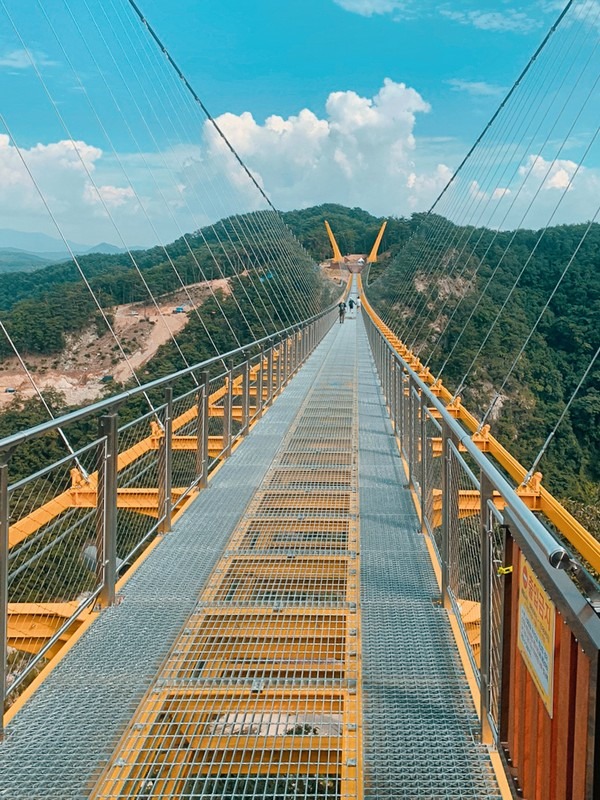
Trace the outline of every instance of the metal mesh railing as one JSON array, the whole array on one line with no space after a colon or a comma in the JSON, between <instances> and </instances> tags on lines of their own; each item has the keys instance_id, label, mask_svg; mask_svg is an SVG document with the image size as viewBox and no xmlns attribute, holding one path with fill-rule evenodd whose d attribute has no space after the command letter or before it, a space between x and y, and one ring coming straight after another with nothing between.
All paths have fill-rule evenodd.
<instances>
[{"instance_id":1,"label":"metal mesh railing","mask_svg":"<svg viewBox=\"0 0 600 800\"><path fill-rule=\"evenodd\" d=\"M334 318L331 311L307 323L302 330L273 337L226 355L226 370L220 357L181 372L0 442L0 528L9 534L0 538L0 598L7 597L0 610L0 634L6 641L6 663L0 666L0 698L10 701L60 649L74 630L86 621L96 603L103 607L114 602L116 582L156 536L170 530L172 519L205 484L209 470L231 453L232 445L248 432L251 421L256 421L330 327ZM63 439L82 443L79 451L64 456Z\"/></svg>"},{"instance_id":2,"label":"metal mesh railing","mask_svg":"<svg viewBox=\"0 0 600 800\"><path fill-rule=\"evenodd\" d=\"M8 603L7 612L7 633L8 657L6 687L7 698L11 701L29 674L38 670L63 645L60 636L64 626L78 620L93 601L101 585L102 575L98 567L98 516L96 511L97 473L95 469L105 443L101 439L7 487L10 511L8 538L9 550L6 566Z\"/></svg>"},{"instance_id":3,"label":"metal mesh railing","mask_svg":"<svg viewBox=\"0 0 600 800\"><path fill-rule=\"evenodd\" d=\"M479 483L465 462L455 444L448 439L446 456L449 479L447 490L450 509L448 539L448 586L454 600L461 623L461 630L469 648L469 652L475 667L479 668L481 643L481 566L481 524Z\"/></svg>"},{"instance_id":4,"label":"metal mesh railing","mask_svg":"<svg viewBox=\"0 0 600 800\"><path fill-rule=\"evenodd\" d=\"M118 471L117 484L117 534L116 545L117 559L124 564L131 563L145 542L156 533L166 516L164 489L164 473L166 466L164 462L166 406L162 405L119 428L118 433L122 465Z\"/></svg>"},{"instance_id":5,"label":"metal mesh railing","mask_svg":"<svg viewBox=\"0 0 600 800\"><path fill-rule=\"evenodd\" d=\"M512 570L512 551L505 553L506 519L511 519L510 535L528 548L528 557L540 558L541 569L564 568L573 563L542 513L533 514L530 509L537 510L544 493L538 486L517 487L518 481L506 476L516 462L506 453L494 463L485 430L472 432L472 417L465 423L459 402L441 402L437 397L444 389L438 384L432 384L432 376L400 344L397 350L391 342L394 338L372 311L368 313L367 330L375 362L384 391L390 386L389 374L399 374L392 385L402 386L396 401L388 399L415 503L422 515L422 532L431 539L431 548L439 568L438 576L442 602L454 614L480 693L482 712L482 732L486 740L500 745L509 727L516 720L507 709L507 687L513 678L514 664L506 661L504 649L519 634L506 616L507 602L518 602L506 596L506 581ZM584 569L576 565L573 585L582 596L583 607L597 608L600 592ZM555 501L544 505L550 512L557 507ZM584 575L580 586L577 582L577 575Z\"/></svg>"}]
</instances>

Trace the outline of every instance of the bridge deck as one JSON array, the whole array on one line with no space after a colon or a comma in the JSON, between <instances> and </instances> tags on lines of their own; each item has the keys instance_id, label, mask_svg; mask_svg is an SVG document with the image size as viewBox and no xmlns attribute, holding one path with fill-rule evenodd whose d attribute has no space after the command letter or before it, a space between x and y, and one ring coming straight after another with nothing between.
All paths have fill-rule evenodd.
<instances>
[{"instance_id":1,"label":"bridge deck","mask_svg":"<svg viewBox=\"0 0 600 800\"><path fill-rule=\"evenodd\" d=\"M486 750L476 743L477 719L446 616L433 602L438 593L392 432L383 407L362 324L350 319L334 328L266 416L213 478L205 491L127 582L121 604L103 613L66 656L9 725L0 752L0 795L15 800L101 798L272 798L281 797L500 798Z\"/></svg>"}]
</instances>

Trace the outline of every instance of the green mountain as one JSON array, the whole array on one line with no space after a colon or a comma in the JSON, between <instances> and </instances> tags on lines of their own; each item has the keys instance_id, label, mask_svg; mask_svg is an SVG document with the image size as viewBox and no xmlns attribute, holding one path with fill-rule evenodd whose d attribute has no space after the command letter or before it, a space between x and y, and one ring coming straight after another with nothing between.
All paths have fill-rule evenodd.
<instances>
[{"instance_id":1,"label":"green mountain","mask_svg":"<svg viewBox=\"0 0 600 800\"><path fill-rule=\"evenodd\" d=\"M411 219L390 219L382 245L384 257L371 268L369 294L386 320L399 331L410 330L408 341L420 352L451 389L456 389L474 361L461 396L473 413L484 414L582 236L585 225L568 225L548 229L537 245L538 231L500 232L460 228L435 216L414 215ZM532 462L568 400L598 344L600 332L600 225L592 225L568 272L500 394L489 420L494 434L528 467ZM66 262L29 273L0 274L0 308L4 322L23 353L57 353L63 348L65 333L81 330L95 319L102 330L103 323L74 263ZM591 527L600 525L600 368L598 364L586 381L541 464L546 485L563 498L568 498ZM364 211L328 204L284 214L283 219L317 262L331 256L323 221L329 220L343 253L368 253L383 220ZM234 217L169 244L167 252L186 284L239 272L239 251L234 248L245 218ZM81 255L79 263L106 310L117 304L145 300L146 291L127 254ZM269 287L237 277L232 284L246 312L246 321L231 298L223 297L222 306L242 341L248 341L264 303L275 321L281 323L285 298ZM179 282L161 247L136 252L136 263L156 296L179 289ZM177 341L192 362L214 354L200 323L192 318ZM203 317L217 346L228 349L232 343L215 302L210 298L203 306ZM153 377L182 366L181 357L172 345L165 345L145 369L145 377ZM267 246L244 255L244 266L264 275L281 256ZM471 242L464 246L440 246L429 260L427 272L420 263L423 252L430 252L431 231L445 229L444 242ZM488 331L503 303L507 305L488 336ZM307 256L306 275L317 281ZM0 342L0 354L9 355L7 342ZM525 262L528 266L508 296ZM289 284L289 293L304 291Z\"/></svg>"},{"instance_id":2,"label":"green mountain","mask_svg":"<svg viewBox=\"0 0 600 800\"><path fill-rule=\"evenodd\" d=\"M7 248L0 248L0 274L21 271L32 271L40 269L52 263L52 259L36 254L14 248L5 247Z\"/></svg>"},{"instance_id":3,"label":"green mountain","mask_svg":"<svg viewBox=\"0 0 600 800\"><path fill-rule=\"evenodd\" d=\"M461 228L437 217L413 218L413 236L367 292L388 323L404 337L452 391L459 391L465 405L480 418L487 413L492 433L529 468L584 373L600 343L600 225L592 225L577 251L588 225L563 225L540 232L525 230L502 232ZM559 495L584 503L600 531L600 364L595 364L540 464L546 485ZM568 264L569 268L553 296L554 287ZM437 251L431 247L433 230L438 242Z\"/></svg>"}]
</instances>

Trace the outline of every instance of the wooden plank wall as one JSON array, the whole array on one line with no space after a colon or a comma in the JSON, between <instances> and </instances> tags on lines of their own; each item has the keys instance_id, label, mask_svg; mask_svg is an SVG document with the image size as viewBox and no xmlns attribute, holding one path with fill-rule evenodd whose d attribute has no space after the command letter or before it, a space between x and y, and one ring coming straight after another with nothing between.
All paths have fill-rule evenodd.
<instances>
[{"instance_id":1,"label":"wooden plank wall","mask_svg":"<svg viewBox=\"0 0 600 800\"><path fill-rule=\"evenodd\" d=\"M594 755L593 751L596 722L596 681L592 674L597 668L597 655L588 656L577 641L563 616L556 610L554 666L553 717L549 715L517 647L519 575L523 555L513 540L513 577L507 589L511 596L505 620L504 647L508 649L504 663L509 669L503 676L502 701L504 709L500 734L512 776L520 796L527 800L595 800L593 783L598 789L598 779L593 774Z\"/></svg>"}]
</instances>

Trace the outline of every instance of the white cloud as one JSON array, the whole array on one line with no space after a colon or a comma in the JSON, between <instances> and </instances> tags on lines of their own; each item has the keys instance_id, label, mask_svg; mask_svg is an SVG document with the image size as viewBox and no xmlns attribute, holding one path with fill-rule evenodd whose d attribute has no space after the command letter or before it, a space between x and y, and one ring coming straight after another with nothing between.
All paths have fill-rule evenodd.
<instances>
[{"instance_id":1,"label":"white cloud","mask_svg":"<svg viewBox=\"0 0 600 800\"><path fill-rule=\"evenodd\" d=\"M555 14L558 7L562 8L564 4L557 0L529 0L518 7L506 7L510 0L499 0L497 10L463 7L475 4L469 0L462 3L463 9L457 10L449 2L440 3L433 0L332 0L344 10L367 17L378 15L390 15L394 21L421 18L431 18L440 15L453 22L474 27L480 30L499 32L528 33L547 26L547 19L541 17L545 14ZM590 8L597 6L600 0L578 0L572 10L573 15L584 16L590 14Z\"/></svg>"},{"instance_id":2,"label":"white cloud","mask_svg":"<svg viewBox=\"0 0 600 800\"><path fill-rule=\"evenodd\" d=\"M87 183L84 188L83 195L84 201L92 205L106 206L108 209L120 207L136 197L133 187L119 187L108 185L95 186L91 183Z\"/></svg>"},{"instance_id":3,"label":"white cloud","mask_svg":"<svg viewBox=\"0 0 600 800\"><path fill-rule=\"evenodd\" d=\"M509 8L502 11L485 11L479 10L459 11L447 8L443 8L438 12L447 18L460 24L473 26L477 29L498 32L508 32L527 33L544 26L545 22L537 17L530 16L525 12Z\"/></svg>"},{"instance_id":4,"label":"white cloud","mask_svg":"<svg viewBox=\"0 0 600 800\"><path fill-rule=\"evenodd\" d=\"M56 66L57 62L52 61L42 51L27 51L24 49L15 49L0 55L0 68L16 70L20 70L32 68L34 64L39 67L52 66Z\"/></svg>"},{"instance_id":5,"label":"white cloud","mask_svg":"<svg viewBox=\"0 0 600 800\"><path fill-rule=\"evenodd\" d=\"M345 10L364 16L370 17L375 14L384 14L404 10L408 4L400 0L334 0L334 2Z\"/></svg>"},{"instance_id":6,"label":"white cloud","mask_svg":"<svg viewBox=\"0 0 600 800\"><path fill-rule=\"evenodd\" d=\"M587 22L597 26L600 24L600 4L599 0L583 0L574 3L570 10L570 19L576 18Z\"/></svg>"},{"instance_id":7,"label":"white cloud","mask_svg":"<svg viewBox=\"0 0 600 800\"><path fill-rule=\"evenodd\" d=\"M592 218L598 206L600 191L600 169L592 167L585 168L573 161L565 159L549 160L538 154L530 154L521 164L515 177L510 186L482 189L475 180L468 187L470 196L486 204L480 206L481 215L478 224L493 228L513 229L518 227L523 228L538 229L548 225L579 223ZM458 179L458 191L462 190Z\"/></svg>"},{"instance_id":8,"label":"white cloud","mask_svg":"<svg viewBox=\"0 0 600 800\"><path fill-rule=\"evenodd\" d=\"M449 177L448 167L427 161L427 153L421 153L415 134L417 115L430 111L430 106L417 91L386 78L382 87L371 99L350 91L330 93L326 103L326 115L322 119L307 109L286 119L278 116L268 117L262 125L248 112L239 115L225 114L218 118L217 123L260 182L266 186L276 206L285 209L333 201L351 205L360 205L377 213L408 213L416 205L423 208L433 199ZM205 129L210 154L234 179L241 171L208 122Z\"/></svg>"},{"instance_id":9,"label":"white cloud","mask_svg":"<svg viewBox=\"0 0 600 800\"><path fill-rule=\"evenodd\" d=\"M446 84L450 85L453 91L465 92L474 96L496 96L504 94L506 90L505 87L500 86L481 81L469 81L456 78L446 80Z\"/></svg>"},{"instance_id":10,"label":"white cloud","mask_svg":"<svg viewBox=\"0 0 600 800\"><path fill-rule=\"evenodd\" d=\"M557 159L551 162L546 160L541 155L529 155L527 161L519 169L519 174L526 180L537 183L545 191L554 189L563 190L568 188L578 170L578 165L575 161ZM579 167L579 174L584 170Z\"/></svg>"},{"instance_id":11,"label":"white cloud","mask_svg":"<svg viewBox=\"0 0 600 800\"><path fill-rule=\"evenodd\" d=\"M371 98L352 91L331 92L321 115L305 108L288 117L273 115L261 122L248 112L223 114L216 120L260 186L264 186L275 206L284 210L331 202L361 207L380 215L404 215L428 209L451 177L464 152L464 143L447 138L418 138L418 119L431 109L426 100L412 87L387 79ZM182 144L161 152L111 154L86 141L60 141L39 143L22 150L24 160L68 238L92 244L101 241L122 242L105 209L111 213L128 245L155 244L158 235L164 242L232 213L264 208L265 202L212 125L206 122L195 143ZM521 162L518 180L501 180L502 186L489 186L484 175L473 174L465 185L460 174L452 189L465 192L488 207L490 224L505 227L522 224L533 227L543 224L577 170L577 161L564 159L551 163L540 154L531 154ZM13 142L5 135L0 135L0 211L3 227L56 234L48 214ZM557 222L578 221L589 218L600 194L600 169L580 169L561 206ZM527 209L536 192L540 194L531 213ZM504 211L511 208L505 224Z\"/></svg>"},{"instance_id":12,"label":"white cloud","mask_svg":"<svg viewBox=\"0 0 600 800\"><path fill-rule=\"evenodd\" d=\"M57 236L44 200L69 238L79 241L87 239L91 244L102 239L114 241L118 239L113 226L106 221L90 219L90 211L95 218L100 208L102 218L106 216L92 182L98 180L99 191L108 208L122 208L133 215L137 212L133 189L129 186L120 186L103 180L103 150L83 141L65 140L43 144L39 143L29 148L21 148L21 155L7 135L0 135L0 211L4 227L45 232Z\"/></svg>"}]
</instances>

